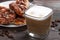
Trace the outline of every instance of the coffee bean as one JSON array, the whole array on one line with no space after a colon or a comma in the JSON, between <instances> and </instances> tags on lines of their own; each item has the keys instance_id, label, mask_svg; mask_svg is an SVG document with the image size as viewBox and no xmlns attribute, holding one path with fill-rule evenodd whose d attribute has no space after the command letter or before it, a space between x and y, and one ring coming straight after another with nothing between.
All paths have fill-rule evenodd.
<instances>
[{"instance_id":1,"label":"coffee bean","mask_svg":"<svg viewBox=\"0 0 60 40\"><path fill-rule=\"evenodd\" d=\"M60 33L58 33L59 34L60 36Z\"/></svg>"},{"instance_id":2,"label":"coffee bean","mask_svg":"<svg viewBox=\"0 0 60 40\"><path fill-rule=\"evenodd\" d=\"M11 35L6 36L11 39L13 39L15 38Z\"/></svg>"},{"instance_id":3,"label":"coffee bean","mask_svg":"<svg viewBox=\"0 0 60 40\"><path fill-rule=\"evenodd\" d=\"M52 21L52 24L55 24L55 21Z\"/></svg>"},{"instance_id":4,"label":"coffee bean","mask_svg":"<svg viewBox=\"0 0 60 40\"><path fill-rule=\"evenodd\" d=\"M55 26L57 27L58 25L56 22Z\"/></svg>"},{"instance_id":5,"label":"coffee bean","mask_svg":"<svg viewBox=\"0 0 60 40\"><path fill-rule=\"evenodd\" d=\"M57 30L60 31L60 29Z\"/></svg>"},{"instance_id":6,"label":"coffee bean","mask_svg":"<svg viewBox=\"0 0 60 40\"><path fill-rule=\"evenodd\" d=\"M1 29L0 32L0 36L4 37L5 36L6 36L10 39L14 40L14 39L13 35L10 35L10 31L8 30Z\"/></svg>"},{"instance_id":7,"label":"coffee bean","mask_svg":"<svg viewBox=\"0 0 60 40\"><path fill-rule=\"evenodd\" d=\"M6 30L5 32L4 30L4 33L9 39L13 39L14 40L14 39L13 35L10 35L10 31Z\"/></svg>"},{"instance_id":8,"label":"coffee bean","mask_svg":"<svg viewBox=\"0 0 60 40\"><path fill-rule=\"evenodd\" d=\"M52 24L51 27L57 27L59 25L56 23L54 24Z\"/></svg>"},{"instance_id":9,"label":"coffee bean","mask_svg":"<svg viewBox=\"0 0 60 40\"><path fill-rule=\"evenodd\" d=\"M58 26L57 22L53 21L52 22L51 27L57 27Z\"/></svg>"},{"instance_id":10,"label":"coffee bean","mask_svg":"<svg viewBox=\"0 0 60 40\"><path fill-rule=\"evenodd\" d=\"M56 27L53 25L51 25L51 27Z\"/></svg>"},{"instance_id":11,"label":"coffee bean","mask_svg":"<svg viewBox=\"0 0 60 40\"><path fill-rule=\"evenodd\" d=\"M60 23L60 20L56 20L54 21Z\"/></svg>"}]
</instances>

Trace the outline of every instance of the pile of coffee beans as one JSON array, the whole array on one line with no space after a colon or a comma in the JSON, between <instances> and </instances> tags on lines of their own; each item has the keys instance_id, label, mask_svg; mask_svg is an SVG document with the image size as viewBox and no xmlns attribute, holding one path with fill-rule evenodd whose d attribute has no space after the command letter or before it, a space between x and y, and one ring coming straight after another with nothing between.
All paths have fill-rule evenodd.
<instances>
[{"instance_id":1,"label":"pile of coffee beans","mask_svg":"<svg viewBox=\"0 0 60 40\"><path fill-rule=\"evenodd\" d=\"M51 27L57 27L59 25L54 21L52 21Z\"/></svg>"},{"instance_id":2,"label":"pile of coffee beans","mask_svg":"<svg viewBox=\"0 0 60 40\"><path fill-rule=\"evenodd\" d=\"M57 30L57 29L54 28L57 28L59 26L60 22L60 20L59 19L55 19L57 20L52 21L51 26L52 29L53 27L53 30ZM58 31L59 33L58 34L60 35L60 28L58 28Z\"/></svg>"},{"instance_id":3,"label":"pile of coffee beans","mask_svg":"<svg viewBox=\"0 0 60 40\"><path fill-rule=\"evenodd\" d=\"M14 38L12 34L10 36L10 34L9 30L0 29L0 36L5 37L3 36L7 36L9 39L13 39L14 40Z\"/></svg>"},{"instance_id":4,"label":"pile of coffee beans","mask_svg":"<svg viewBox=\"0 0 60 40\"><path fill-rule=\"evenodd\" d=\"M14 36L16 32L17 33L22 32L26 30L27 30L27 26L21 26L23 27L19 27L15 28L17 27L12 28L2 27L0 27L0 35L1 37L5 37L5 36L9 38L10 39L15 40Z\"/></svg>"},{"instance_id":5,"label":"pile of coffee beans","mask_svg":"<svg viewBox=\"0 0 60 40\"><path fill-rule=\"evenodd\" d=\"M51 27L57 27L58 25L59 22L60 24L60 20L56 20L52 21Z\"/></svg>"}]
</instances>

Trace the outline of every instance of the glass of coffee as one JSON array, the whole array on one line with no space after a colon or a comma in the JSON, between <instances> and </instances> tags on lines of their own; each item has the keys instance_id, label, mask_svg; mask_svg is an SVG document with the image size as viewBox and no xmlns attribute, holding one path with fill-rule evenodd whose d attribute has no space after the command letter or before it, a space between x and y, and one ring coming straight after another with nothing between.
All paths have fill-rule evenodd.
<instances>
[{"instance_id":1,"label":"glass of coffee","mask_svg":"<svg viewBox=\"0 0 60 40\"><path fill-rule=\"evenodd\" d=\"M28 33L31 37L45 39L43 38L47 37L49 30L51 22L52 14L53 14L53 10L47 7L35 5L34 6L28 9L25 13L26 22L28 27Z\"/></svg>"}]
</instances>

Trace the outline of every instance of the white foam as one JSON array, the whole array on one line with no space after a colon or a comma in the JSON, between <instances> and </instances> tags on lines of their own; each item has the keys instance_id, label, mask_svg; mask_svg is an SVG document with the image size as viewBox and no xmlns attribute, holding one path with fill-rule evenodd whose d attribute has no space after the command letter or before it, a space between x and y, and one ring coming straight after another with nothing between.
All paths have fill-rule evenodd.
<instances>
[{"instance_id":1,"label":"white foam","mask_svg":"<svg viewBox=\"0 0 60 40\"><path fill-rule=\"evenodd\" d=\"M26 15L27 17L34 19L41 20L43 20L47 18L51 15L52 15L52 9L48 8L49 7L39 6L36 5L32 7L25 12L25 14L28 14ZM27 15L31 15L29 16L28 17ZM31 17L32 15L33 17L33 18ZM37 18L34 18L35 16Z\"/></svg>"}]
</instances>

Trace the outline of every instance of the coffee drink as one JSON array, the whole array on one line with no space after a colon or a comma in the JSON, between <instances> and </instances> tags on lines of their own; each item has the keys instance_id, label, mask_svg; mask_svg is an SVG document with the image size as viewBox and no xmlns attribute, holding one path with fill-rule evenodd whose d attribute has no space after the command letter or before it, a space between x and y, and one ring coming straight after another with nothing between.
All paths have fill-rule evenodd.
<instances>
[{"instance_id":1,"label":"coffee drink","mask_svg":"<svg viewBox=\"0 0 60 40\"><path fill-rule=\"evenodd\" d=\"M32 7L25 12L25 16L28 28L29 34L30 35L34 37L34 36L37 37L42 36L43 37L48 33L51 22L52 14L53 14L52 9L48 8L49 7L39 6L36 5Z\"/></svg>"}]
</instances>

